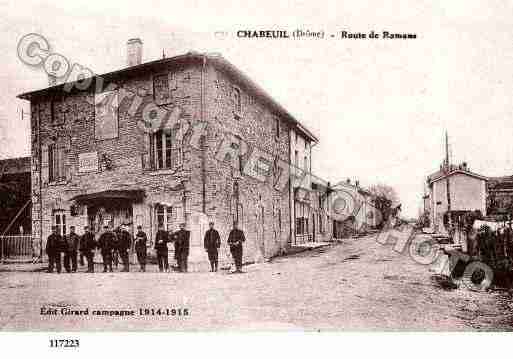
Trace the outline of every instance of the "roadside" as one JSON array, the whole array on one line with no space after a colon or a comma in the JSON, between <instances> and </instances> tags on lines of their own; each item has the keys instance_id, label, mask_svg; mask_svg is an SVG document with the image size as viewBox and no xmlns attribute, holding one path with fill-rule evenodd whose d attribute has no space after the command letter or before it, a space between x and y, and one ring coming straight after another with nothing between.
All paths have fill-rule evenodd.
<instances>
[{"instance_id":1,"label":"roadside","mask_svg":"<svg viewBox=\"0 0 513 359\"><path fill-rule=\"evenodd\" d=\"M217 273L201 272L184 274L178 273L99 273L91 274L0 273L0 286L2 293L0 300L0 329L5 330L146 330L358 330L444 331L513 330L512 296L504 291L478 292L448 287L425 266L417 264L408 255L394 252L391 245L380 245L373 236L345 240L341 243L274 259L270 262L249 265L244 268L245 274L235 275L222 271ZM41 307L77 310L88 308L101 310L159 308L188 308L191 314L185 317L137 315L121 317L40 315Z\"/></svg>"}]
</instances>

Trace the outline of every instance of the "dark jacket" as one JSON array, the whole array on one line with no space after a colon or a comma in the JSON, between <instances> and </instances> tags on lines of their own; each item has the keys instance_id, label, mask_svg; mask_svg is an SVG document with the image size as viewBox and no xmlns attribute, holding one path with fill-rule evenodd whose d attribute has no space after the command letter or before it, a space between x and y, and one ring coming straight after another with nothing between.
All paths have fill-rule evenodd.
<instances>
[{"instance_id":1,"label":"dark jacket","mask_svg":"<svg viewBox=\"0 0 513 359\"><path fill-rule=\"evenodd\" d=\"M106 253L112 251L115 245L115 236L113 232L109 231L102 233L98 241L98 249L99 247L102 253Z\"/></svg>"},{"instance_id":2,"label":"dark jacket","mask_svg":"<svg viewBox=\"0 0 513 359\"><path fill-rule=\"evenodd\" d=\"M242 246L242 244L245 240L244 232L242 230L238 229L232 229L229 234L228 240L228 244L232 247L238 246Z\"/></svg>"},{"instance_id":3,"label":"dark jacket","mask_svg":"<svg viewBox=\"0 0 513 359\"><path fill-rule=\"evenodd\" d=\"M220 248L221 242L219 234L217 230L213 229L210 229L206 231L204 238L204 247L206 251L211 252L217 252L218 248Z\"/></svg>"},{"instance_id":4,"label":"dark jacket","mask_svg":"<svg viewBox=\"0 0 513 359\"><path fill-rule=\"evenodd\" d=\"M86 232L81 238L79 248L81 252L87 252L91 251L95 249L97 245L94 234L90 232Z\"/></svg>"},{"instance_id":5,"label":"dark jacket","mask_svg":"<svg viewBox=\"0 0 513 359\"><path fill-rule=\"evenodd\" d=\"M66 250L69 252L77 252L79 247L80 236L75 233L70 234L66 236Z\"/></svg>"},{"instance_id":6,"label":"dark jacket","mask_svg":"<svg viewBox=\"0 0 513 359\"><path fill-rule=\"evenodd\" d=\"M47 238L46 247L46 253L49 255L56 254L62 251L63 249L64 242L62 238L59 234L53 234L53 233Z\"/></svg>"},{"instance_id":7,"label":"dark jacket","mask_svg":"<svg viewBox=\"0 0 513 359\"><path fill-rule=\"evenodd\" d=\"M131 246L131 242L132 242L130 233L126 230L122 230L118 232L118 243L117 243L119 251L124 251L128 250Z\"/></svg>"},{"instance_id":8,"label":"dark jacket","mask_svg":"<svg viewBox=\"0 0 513 359\"><path fill-rule=\"evenodd\" d=\"M180 229L179 231L175 232L175 236L176 240L175 250L177 250L179 256L186 257L189 255L190 239L190 231Z\"/></svg>"},{"instance_id":9,"label":"dark jacket","mask_svg":"<svg viewBox=\"0 0 513 359\"><path fill-rule=\"evenodd\" d=\"M167 244L169 241L169 235L167 231L162 230L158 230L156 234L155 245L155 250L159 252L167 252L168 250Z\"/></svg>"},{"instance_id":10,"label":"dark jacket","mask_svg":"<svg viewBox=\"0 0 513 359\"><path fill-rule=\"evenodd\" d=\"M136 252L140 253L142 252L146 252L147 248L147 235L142 231L138 231L135 237L135 248Z\"/></svg>"}]
</instances>

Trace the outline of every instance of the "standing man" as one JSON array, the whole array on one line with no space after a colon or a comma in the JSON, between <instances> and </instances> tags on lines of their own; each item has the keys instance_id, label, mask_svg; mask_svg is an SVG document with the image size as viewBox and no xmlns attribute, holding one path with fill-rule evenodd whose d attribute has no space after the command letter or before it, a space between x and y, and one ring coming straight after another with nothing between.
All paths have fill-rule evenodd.
<instances>
[{"instance_id":1,"label":"standing man","mask_svg":"<svg viewBox=\"0 0 513 359\"><path fill-rule=\"evenodd\" d=\"M123 265L123 272L129 272L129 256L128 252L131 246L131 235L124 226L121 226L118 235L118 251L122 261Z\"/></svg>"},{"instance_id":2,"label":"standing man","mask_svg":"<svg viewBox=\"0 0 513 359\"><path fill-rule=\"evenodd\" d=\"M108 226L106 224L104 227L104 233L101 234L98 242L98 246L100 249L102 255L104 268L103 273L108 271L113 272L112 265L112 257L113 247L115 243L115 237L114 233L110 231Z\"/></svg>"},{"instance_id":3,"label":"standing man","mask_svg":"<svg viewBox=\"0 0 513 359\"><path fill-rule=\"evenodd\" d=\"M214 227L214 222L209 222L209 228L206 232L204 238L204 247L208 255L211 267L211 272L217 272L218 268L218 250L221 244L220 237L218 231Z\"/></svg>"},{"instance_id":4,"label":"standing man","mask_svg":"<svg viewBox=\"0 0 513 359\"><path fill-rule=\"evenodd\" d=\"M137 255L137 259L139 263L140 267L140 271L145 272L146 261L147 249L147 236L143 230L141 225L137 225L137 233L135 237L135 250Z\"/></svg>"},{"instance_id":5,"label":"standing man","mask_svg":"<svg viewBox=\"0 0 513 359\"><path fill-rule=\"evenodd\" d=\"M180 223L179 228L180 228L175 234L178 250L178 256L177 258L179 270L181 272L187 272L187 264L189 252L190 242L190 231L185 230L185 223Z\"/></svg>"},{"instance_id":6,"label":"standing man","mask_svg":"<svg viewBox=\"0 0 513 359\"><path fill-rule=\"evenodd\" d=\"M119 256L119 234L120 228L118 227L113 231L111 232L113 236L112 239L113 239L112 246L112 260L113 264L116 269L118 268L120 254Z\"/></svg>"},{"instance_id":7,"label":"standing man","mask_svg":"<svg viewBox=\"0 0 513 359\"><path fill-rule=\"evenodd\" d=\"M84 233L81 238L80 245L80 251L81 255L85 257L87 261L88 270L86 271L89 273L94 273L94 261L93 263L94 255L94 250L97 246L94 235L90 230L88 226L84 226Z\"/></svg>"},{"instance_id":8,"label":"standing man","mask_svg":"<svg viewBox=\"0 0 513 359\"><path fill-rule=\"evenodd\" d=\"M236 273L242 273L242 267L243 247L243 243L245 240L244 232L238 228L238 222L234 221L233 225L233 229L230 231L228 239L228 244L230 247L230 251L234 260L236 268Z\"/></svg>"},{"instance_id":9,"label":"standing man","mask_svg":"<svg viewBox=\"0 0 513 359\"><path fill-rule=\"evenodd\" d=\"M79 243L80 238L75 232L75 226L70 226L70 234L66 236L66 241L64 259L64 266L67 272L77 272L77 259Z\"/></svg>"},{"instance_id":10,"label":"standing man","mask_svg":"<svg viewBox=\"0 0 513 359\"><path fill-rule=\"evenodd\" d=\"M57 273L61 273L61 257L62 243L63 241L61 236L57 232L57 227L52 225L52 234L47 238L46 247L46 252L48 256L49 262L48 273L52 273L55 265L56 267Z\"/></svg>"},{"instance_id":11,"label":"standing man","mask_svg":"<svg viewBox=\"0 0 513 359\"><path fill-rule=\"evenodd\" d=\"M167 244L169 241L169 237L168 232L163 229L163 224L159 224L157 234L156 232L155 248L157 255L157 259L160 272L169 271L168 253L168 249Z\"/></svg>"}]
</instances>

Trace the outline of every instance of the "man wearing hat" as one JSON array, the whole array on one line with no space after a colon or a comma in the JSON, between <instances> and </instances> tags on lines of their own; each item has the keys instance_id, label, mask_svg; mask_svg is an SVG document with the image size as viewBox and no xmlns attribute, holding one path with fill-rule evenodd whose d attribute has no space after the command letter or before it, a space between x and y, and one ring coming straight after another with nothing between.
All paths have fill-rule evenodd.
<instances>
[{"instance_id":1,"label":"man wearing hat","mask_svg":"<svg viewBox=\"0 0 513 359\"><path fill-rule=\"evenodd\" d=\"M180 223L179 228L180 228L174 235L176 245L175 246L175 252L176 250L175 257L177 260L180 273L181 272L187 272L188 268L188 262L187 264L188 259L190 243L190 231L185 230L185 223Z\"/></svg>"},{"instance_id":2,"label":"man wearing hat","mask_svg":"<svg viewBox=\"0 0 513 359\"><path fill-rule=\"evenodd\" d=\"M66 243L64 257L64 266L67 272L77 272L77 259L79 243L80 238L75 232L75 226L71 226L69 235L66 236Z\"/></svg>"},{"instance_id":3,"label":"man wearing hat","mask_svg":"<svg viewBox=\"0 0 513 359\"><path fill-rule=\"evenodd\" d=\"M123 272L129 272L129 256L128 252L131 246L132 239L130 234L124 226L120 226L118 234L118 251L122 261L123 267Z\"/></svg>"},{"instance_id":4,"label":"man wearing hat","mask_svg":"<svg viewBox=\"0 0 513 359\"><path fill-rule=\"evenodd\" d=\"M62 238L57 232L57 227L52 225L52 234L47 238L46 245L46 251L49 260L48 273L52 273L55 266L56 267L57 273L61 273L61 252L63 244Z\"/></svg>"},{"instance_id":5,"label":"man wearing hat","mask_svg":"<svg viewBox=\"0 0 513 359\"><path fill-rule=\"evenodd\" d=\"M115 241L115 235L109 230L109 226L105 225L104 228L104 233L102 233L98 241L98 246L100 249L102 255L104 268L103 272L107 272L108 269L111 273L113 271L112 266L112 254L113 248Z\"/></svg>"},{"instance_id":6,"label":"man wearing hat","mask_svg":"<svg viewBox=\"0 0 513 359\"><path fill-rule=\"evenodd\" d=\"M94 235L90 230L89 226L84 226L84 233L81 238L80 245L80 251L82 255L86 258L88 268L87 272L91 273L94 272L94 264L93 260L94 256L94 252L93 252L96 247L96 243Z\"/></svg>"},{"instance_id":7,"label":"man wearing hat","mask_svg":"<svg viewBox=\"0 0 513 359\"><path fill-rule=\"evenodd\" d=\"M157 256L157 260L160 272L167 271L169 270L168 255L168 249L167 244L169 241L169 236L168 232L164 230L164 226L161 222L158 226L158 228L155 239L155 248Z\"/></svg>"},{"instance_id":8,"label":"man wearing hat","mask_svg":"<svg viewBox=\"0 0 513 359\"><path fill-rule=\"evenodd\" d=\"M233 225L233 229L230 231L228 239L228 244L230 247L230 251L234 260L236 268L236 273L242 273L243 244L245 240L244 232L238 228L238 222L234 221Z\"/></svg>"},{"instance_id":9,"label":"man wearing hat","mask_svg":"<svg viewBox=\"0 0 513 359\"><path fill-rule=\"evenodd\" d=\"M146 233L142 230L142 226L138 224L137 228L137 232L135 238L135 250L137 255L137 259L139 263L140 267L140 271L145 272L146 261L147 251L147 237Z\"/></svg>"},{"instance_id":10,"label":"man wearing hat","mask_svg":"<svg viewBox=\"0 0 513 359\"><path fill-rule=\"evenodd\" d=\"M218 250L221 244L220 237L218 231L214 227L214 223L212 220L209 224L209 228L206 232L204 238L204 247L208 255L211 267L211 272L216 272L218 269Z\"/></svg>"}]
</instances>

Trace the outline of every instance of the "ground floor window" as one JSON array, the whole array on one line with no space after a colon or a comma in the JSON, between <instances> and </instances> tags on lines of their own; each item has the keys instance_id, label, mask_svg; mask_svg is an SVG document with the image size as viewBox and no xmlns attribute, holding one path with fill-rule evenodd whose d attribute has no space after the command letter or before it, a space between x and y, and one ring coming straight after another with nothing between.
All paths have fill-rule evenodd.
<instances>
[{"instance_id":1,"label":"ground floor window","mask_svg":"<svg viewBox=\"0 0 513 359\"><path fill-rule=\"evenodd\" d=\"M296 235L305 235L309 233L309 207L306 203L296 202L295 205L295 221Z\"/></svg>"},{"instance_id":2,"label":"ground floor window","mask_svg":"<svg viewBox=\"0 0 513 359\"><path fill-rule=\"evenodd\" d=\"M326 230L325 226L326 227L324 219L324 216L322 212L318 214L319 231L320 233L324 233Z\"/></svg>"},{"instance_id":3,"label":"ground floor window","mask_svg":"<svg viewBox=\"0 0 513 359\"><path fill-rule=\"evenodd\" d=\"M169 231L174 229L173 228L174 216L175 213L172 206L168 206L160 204L159 203L156 207L156 218L157 228L161 226L162 225L164 229Z\"/></svg>"},{"instance_id":4,"label":"ground floor window","mask_svg":"<svg viewBox=\"0 0 513 359\"><path fill-rule=\"evenodd\" d=\"M61 235L61 236L65 236L66 234L66 214L62 211L56 211L53 216L54 220L54 224L57 230L57 233Z\"/></svg>"}]
</instances>

